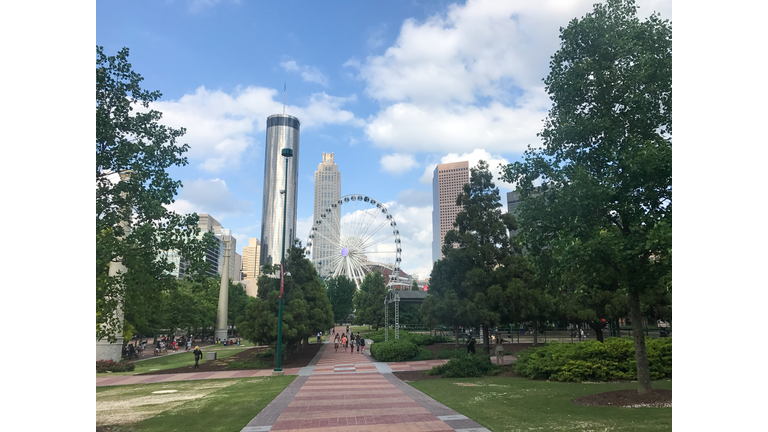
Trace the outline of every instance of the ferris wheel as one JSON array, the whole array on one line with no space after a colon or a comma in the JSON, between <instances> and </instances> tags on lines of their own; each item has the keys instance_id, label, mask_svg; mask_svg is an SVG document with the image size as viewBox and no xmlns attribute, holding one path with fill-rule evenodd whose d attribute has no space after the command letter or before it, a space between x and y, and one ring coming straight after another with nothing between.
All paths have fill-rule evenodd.
<instances>
[{"instance_id":1,"label":"ferris wheel","mask_svg":"<svg viewBox=\"0 0 768 432\"><path fill-rule=\"evenodd\" d=\"M315 265L321 277L337 277L343 275L353 281L358 288L366 275L375 266L385 267L391 270L389 286L400 284L399 278L402 252L400 234L394 218L383 203L362 194L345 195L321 212L314 222L306 243L305 252Z\"/></svg>"}]
</instances>

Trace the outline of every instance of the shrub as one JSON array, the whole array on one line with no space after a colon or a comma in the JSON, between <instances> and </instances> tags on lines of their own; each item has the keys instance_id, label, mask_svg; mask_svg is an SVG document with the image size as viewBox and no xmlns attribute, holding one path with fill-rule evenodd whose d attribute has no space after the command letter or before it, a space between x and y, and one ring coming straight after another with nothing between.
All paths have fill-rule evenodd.
<instances>
[{"instance_id":1,"label":"shrub","mask_svg":"<svg viewBox=\"0 0 768 432\"><path fill-rule=\"evenodd\" d=\"M491 363L490 359L484 355L470 354L464 354L450 359L447 363L433 368L426 373L429 375L442 375L443 378L455 378L478 377L485 375L490 375L500 372L500 367Z\"/></svg>"},{"instance_id":2,"label":"shrub","mask_svg":"<svg viewBox=\"0 0 768 432\"><path fill-rule=\"evenodd\" d=\"M410 360L418 361L427 360L431 360L435 357L434 356L432 351L422 346L418 346L418 352L415 358L414 358Z\"/></svg>"},{"instance_id":3,"label":"shrub","mask_svg":"<svg viewBox=\"0 0 768 432\"><path fill-rule=\"evenodd\" d=\"M461 356L467 355L467 350L463 348L459 348L455 349L445 349L438 352L437 357L439 359L449 359Z\"/></svg>"},{"instance_id":4,"label":"shrub","mask_svg":"<svg viewBox=\"0 0 768 432\"><path fill-rule=\"evenodd\" d=\"M633 340L622 338L610 338L604 343L589 341L576 344L552 342L542 347L526 349L517 354L517 361L514 368L517 373L532 379L547 379L559 381L603 381L636 379L636 366ZM671 339L663 338L654 340L648 340L646 344L652 379L671 378Z\"/></svg>"},{"instance_id":5,"label":"shrub","mask_svg":"<svg viewBox=\"0 0 768 432\"><path fill-rule=\"evenodd\" d=\"M131 362L122 363L109 360L101 360L96 362L96 373L113 372L129 372L135 370L135 364Z\"/></svg>"},{"instance_id":6,"label":"shrub","mask_svg":"<svg viewBox=\"0 0 768 432\"><path fill-rule=\"evenodd\" d=\"M379 361L387 362L406 361L416 357L419 353L418 347L410 341L403 339L393 340L377 343L372 344L370 350L372 355Z\"/></svg>"},{"instance_id":7,"label":"shrub","mask_svg":"<svg viewBox=\"0 0 768 432\"><path fill-rule=\"evenodd\" d=\"M423 346L431 345L437 343L445 343L452 342L450 338L443 336L432 336L425 334L408 332L410 331L400 330L399 333L399 340L408 340L416 345ZM364 338L372 340L375 343L379 343L384 342L385 335L384 334L384 329L380 329L366 334ZM390 328L390 340L394 340L394 330Z\"/></svg>"}]
</instances>

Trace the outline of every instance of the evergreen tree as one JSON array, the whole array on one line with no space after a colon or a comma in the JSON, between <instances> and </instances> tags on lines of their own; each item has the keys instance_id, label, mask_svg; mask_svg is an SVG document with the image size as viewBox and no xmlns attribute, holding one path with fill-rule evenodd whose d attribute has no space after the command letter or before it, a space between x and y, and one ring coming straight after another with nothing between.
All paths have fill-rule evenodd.
<instances>
[{"instance_id":1,"label":"evergreen tree","mask_svg":"<svg viewBox=\"0 0 768 432\"><path fill-rule=\"evenodd\" d=\"M359 290L355 293L353 301L356 315L355 318L355 324L362 325L367 324L373 326L374 330L385 325L384 314L384 300L388 292L385 279L380 270L374 272L368 273L361 284Z\"/></svg>"},{"instance_id":2,"label":"evergreen tree","mask_svg":"<svg viewBox=\"0 0 768 432\"><path fill-rule=\"evenodd\" d=\"M333 312L333 318L335 323L342 323L349 317L353 310L353 300L356 289L355 283L346 277L346 276L342 275L338 277L329 279L327 285L327 290L328 296Z\"/></svg>"}]
</instances>

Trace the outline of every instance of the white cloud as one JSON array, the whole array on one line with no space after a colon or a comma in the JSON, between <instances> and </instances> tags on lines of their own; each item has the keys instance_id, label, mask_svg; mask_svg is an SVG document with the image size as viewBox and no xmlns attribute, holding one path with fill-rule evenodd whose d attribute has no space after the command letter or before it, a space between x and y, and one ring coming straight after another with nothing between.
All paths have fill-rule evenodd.
<instances>
[{"instance_id":1,"label":"white cloud","mask_svg":"<svg viewBox=\"0 0 768 432\"><path fill-rule=\"evenodd\" d=\"M296 230L297 236L301 241L303 247L305 247L312 228L314 219L311 214L308 218L297 218Z\"/></svg>"},{"instance_id":2,"label":"white cloud","mask_svg":"<svg viewBox=\"0 0 768 432\"><path fill-rule=\"evenodd\" d=\"M409 206L400 203L401 194L396 202L389 202L385 204L397 223L402 243L402 269L411 276L418 276L422 279L429 276L432 268L432 208L431 201L418 205Z\"/></svg>"},{"instance_id":3,"label":"white cloud","mask_svg":"<svg viewBox=\"0 0 768 432\"><path fill-rule=\"evenodd\" d=\"M433 15L421 23L409 18L404 22L395 43L381 55L369 57L362 61L352 58L343 65L359 70L359 77L366 82L366 94L380 102L383 108L369 120L365 130L370 140L377 146L412 152L431 152L437 144L447 151L461 153L480 147L494 152L521 153L529 143L535 145L540 141L535 137L551 104L540 82L549 72L549 59L559 46L559 28L575 17L580 17L592 10L594 0L544 0L533 2L517 1L469 0L463 5L451 5L446 13ZM640 0L641 16L656 8L667 15L671 10L671 0Z\"/></svg>"},{"instance_id":4,"label":"white cloud","mask_svg":"<svg viewBox=\"0 0 768 432\"><path fill-rule=\"evenodd\" d=\"M183 181L183 187L180 192L179 197L176 201L168 206L169 209L183 214L195 212L209 214L220 221L232 216L252 213L254 202L236 199L228 187L225 181L217 178L207 180L201 179Z\"/></svg>"},{"instance_id":5,"label":"white cloud","mask_svg":"<svg viewBox=\"0 0 768 432\"><path fill-rule=\"evenodd\" d=\"M304 81L316 83L326 87L328 86L328 79L320 70L313 66L305 66L307 65L300 66L295 60L288 61L279 63L286 71L299 72Z\"/></svg>"},{"instance_id":6,"label":"white cloud","mask_svg":"<svg viewBox=\"0 0 768 432\"><path fill-rule=\"evenodd\" d=\"M518 152L524 151L528 145L538 142L536 134L540 131L545 112L529 105L521 107L508 107L494 101L488 107L477 107L469 105L455 105L448 107L443 106L431 108L410 103L398 103L380 111L366 127L365 131L371 141L381 147L418 152L432 152L437 145L442 149L456 152L467 151L478 145L493 151Z\"/></svg>"},{"instance_id":7,"label":"white cloud","mask_svg":"<svg viewBox=\"0 0 768 432\"><path fill-rule=\"evenodd\" d=\"M386 155L381 158L380 163L382 171L387 172L393 175L399 175L410 170L418 165L412 155L395 153L391 155Z\"/></svg>"},{"instance_id":8,"label":"white cloud","mask_svg":"<svg viewBox=\"0 0 768 432\"><path fill-rule=\"evenodd\" d=\"M222 2L219 0L189 0L189 11L194 13L199 12L207 8L211 8ZM230 0L230 3L240 4L240 0Z\"/></svg>"},{"instance_id":9,"label":"white cloud","mask_svg":"<svg viewBox=\"0 0 768 432\"><path fill-rule=\"evenodd\" d=\"M200 161L199 167L208 172L219 172L226 168L237 168L244 151L254 144L263 140L263 136L254 137L266 129L266 118L270 115L282 112L282 101L274 99L279 96L277 90L252 86L237 89L231 94L218 90L208 90L202 85L192 94L187 94L176 100L155 102L150 107L163 113L162 123L176 128L185 127L188 131L179 141L191 145L187 156L191 159ZM363 120L355 118L354 113L341 109L344 104L356 102L356 96L342 97L331 96L324 93L312 94L306 106L286 106L286 112L299 118L303 130L328 124L346 124L361 127L365 124Z\"/></svg>"}]
</instances>

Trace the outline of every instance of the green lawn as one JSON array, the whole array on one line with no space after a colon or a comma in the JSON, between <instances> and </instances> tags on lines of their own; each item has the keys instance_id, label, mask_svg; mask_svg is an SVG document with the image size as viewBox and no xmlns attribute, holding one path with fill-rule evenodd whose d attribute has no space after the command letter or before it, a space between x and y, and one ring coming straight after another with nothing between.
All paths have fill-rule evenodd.
<instances>
[{"instance_id":1,"label":"green lawn","mask_svg":"<svg viewBox=\"0 0 768 432\"><path fill-rule=\"evenodd\" d=\"M194 354L190 351L181 351L174 354L168 354L136 362L134 371L130 372L112 373L96 373L97 377L113 376L118 375L133 375L148 372L155 370L163 370L192 365L194 364ZM217 351L217 358L219 359L228 357L247 350L249 348L231 348L222 346L221 349L213 348L209 348L202 351ZM206 360L201 360L202 364Z\"/></svg>"},{"instance_id":2,"label":"green lawn","mask_svg":"<svg viewBox=\"0 0 768 432\"><path fill-rule=\"evenodd\" d=\"M522 378L488 377L478 378L425 380L409 384L442 403L471 418L492 431L519 431L542 430L580 431L672 431L672 408L634 408L588 407L575 404L570 399L585 395L623 389L637 389L637 383L597 383L593 384L534 381ZM672 389L672 381L658 381L653 383L653 387L659 389Z\"/></svg>"},{"instance_id":3,"label":"green lawn","mask_svg":"<svg viewBox=\"0 0 768 432\"><path fill-rule=\"evenodd\" d=\"M375 331L373 329L366 325L363 326L351 326L350 328L350 332L356 334L359 332L362 335Z\"/></svg>"},{"instance_id":4,"label":"green lawn","mask_svg":"<svg viewBox=\"0 0 768 432\"><path fill-rule=\"evenodd\" d=\"M153 431L193 431L220 432L227 431L238 432L295 379L295 376L208 380L117 386L96 387L97 426L104 427L98 430L113 432ZM173 393L153 394L154 391L177 390Z\"/></svg>"}]
</instances>

